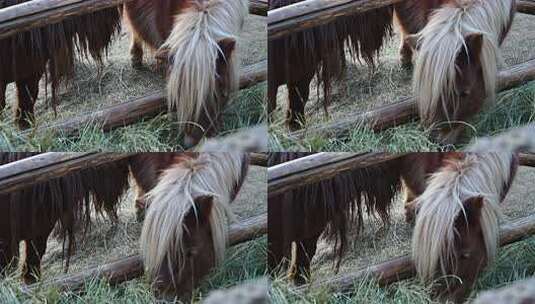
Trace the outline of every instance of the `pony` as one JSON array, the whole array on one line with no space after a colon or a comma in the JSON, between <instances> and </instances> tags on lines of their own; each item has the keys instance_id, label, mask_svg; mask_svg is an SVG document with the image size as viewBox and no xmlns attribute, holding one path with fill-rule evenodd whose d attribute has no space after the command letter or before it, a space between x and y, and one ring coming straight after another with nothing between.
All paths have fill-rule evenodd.
<instances>
[{"instance_id":1,"label":"pony","mask_svg":"<svg viewBox=\"0 0 535 304\"><path fill-rule=\"evenodd\" d=\"M498 227L501 214L499 204L503 201L511 186L519 166L519 151L535 151L535 126L529 125L524 127L511 130L491 138L479 139L467 148L465 153L451 159L438 171L429 178L427 190L413 202L417 217L412 241L413 247L412 255L419 276L423 282L434 283L433 290L435 295L460 304L466 299L478 276L494 259L497 251L499 234Z\"/></svg>"},{"instance_id":2,"label":"pony","mask_svg":"<svg viewBox=\"0 0 535 304\"><path fill-rule=\"evenodd\" d=\"M398 190L399 182L397 175L388 170L388 166L376 166L371 168L359 169L341 173L334 177L320 182L304 186L285 193L268 197L268 265L270 270L274 271L280 267L290 269L289 277L295 284L304 284L309 277L311 260L315 254L318 240L321 235L334 242L334 250L337 257L335 267L338 269L347 246L347 232L353 229L361 230L363 223L362 216L365 208L370 213L378 214L385 223L389 219L388 206ZM310 155L310 153L270 153L267 166L271 166Z\"/></svg>"},{"instance_id":3,"label":"pony","mask_svg":"<svg viewBox=\"0 0 535 304\"><path fill-rule=\"evenodd\" d=\"M56 178L27 187L17 191L0 195L0 275L16 267L19 260L19 242L24 241L25 258L22 262L22 278L27 285L39 280L41 273L41 260L47 248L47 241L56 226L59 234L63 235L64 253L67 257L65 269L69 268L69 258L73 252L76 242L75 233L78 227L85 227L84 232L88 228L91 220L91 205L99 213L104 213L113 219L117 218L116 211L118 198L127 184L128 170L121 169L120 162L79 171L60 178ZM37 153L0 153L0 164L3 165L35 155Z\"/></svg>"},{"instance_id":4,"label":"pony","mask_svg":"<svg viewBox=\"0 0 535 304\"><path fill-rule=\"evenodd\" d=\"M248 165L247 154L237 153L201 153L193 157L189 155L179 155L180 161L162 172L158 182L145 196L148 208L140 239L141 249L146 274L152 283L158 297L170 300L176 297L187 298L203 277L222 262L227 245L228 231L228 222L233 219L233 214L229 206L236 196L244 180Z\"/></svg>"},{"instance_id":5,"label":"pony","mask_svg":"<svg viewBox=\"0 0 535 304\"><path fill-rule=\"evenodd\" d=\"M66 237L69 245L66 251L68 269L68 260L74 249L76 228L80 226L89 227L91 218L90 208L91 203L97 212L106 212L113 221L118 219L116 212L120 199L129 188L129 176L134 180L137 190L136 205L139 217L146 213L140 240L140 245L147 274L158 297L187 297L204 277L222 261L226 247L228 223L233 217L229 205L236 197L248 172L249 154L240 152L185 152L181 153L141 153L97 167L86 169L12 193L0 195L0 272L8 271L7 266L18 259L18 244L23 239L26 243L26 258L23 270L23 278L26 283L34 283L40 276L40 261L46 250L46 242L54 227L58 226L62 235ZM26 154L2 153L2 164L35 155Z\"/></svg>"},{"instance_id":6,"label":"pony","mask_svg":"<svg viewBox=\"0 0 535 304\"><path fill-rule=\"evenodd\" d=\"M6 103L6 89L8 84L14 82L17 88L17 104L13 106L16 122L21 129L29 128L35 121L34 107L39 94L39 81L46 72L45 85L50 84L52 93L52 103L55 109L57 102L57 92L61 83L72 77L77 50L85 58L91 57L100 64L114 35L119 32L121 21L120 13L117 8L110 8L76 17L69 17L58 23L22 32L0 40L0 103L0 110L4 110ZM6 0L0 2L0 10L20 4L30 2L30 0Z\"/></svg>"},{"instance_id":7,"label":"pony","mask_svg":"<svg viewBox=\"0 0 535 304\"><path fill-rule=\"evenodd\" d=\"M518 165L518 156L514 153L494 153L465 153L456 158L448 160L444 166L430 177L425 192L415 199L417 213L412 242L412 255L417 272L421 280L427 283L433 282L433 294L438 297L456 303L464 303L479 275L487 265L491 264L496 255L499 239L500 204L508 192L516 173Z\"/></svg>"},{"instance_id":8,"label":"pony","mask_svg":"<svg viewBox=\"0 0 535 304\"><path fill-rule=\"evenodd\" d=\"M417 103L422 126L433 128L433 137L443 144L455 144L464 129L464 122L479 113L486 104L494 101L495 97L497 70L498 64L501 60L500 47L510 30L516 10L516 2L512 0L464 0L414 1L399 2L395 7L402 34L402 41L400 49L401 60L404 65L411 65L413 49L418 53L414 69L413 88Z\"/></svg>"},{"instance_id":9,"label":"pony","mask_svg":"<svg viewBox=\"0 0 535 304\"><path fill-rule=\"evenodd\" d=\"M221 123L220 117L232 93L237 92L239 81L239 58L236 50L238 36L243 27L244 20L248 13L248 0L229 1L215 0L182 0L178 1L166 0L159 1L145 0L135 0L124 4L124 15L132 31L132 42L130 50L133 66L138 67L142 65L143 45L147 45L151 50L156 51L155 57L162 62L168 62L167 99L169 112L174 113L185 135L184 140L186 146L190 147L196 144L204 135L211 136L217 133Z\"/></svg>"},{"instance_id":10,"label":"pony","mask_svg":"<svg viewBox=\"0 0 535 304\"><path fill-rule=\"evenodd\" d=\"M326 114L327 107L330 103L332 82L342 77L347 62L345 46L347 46L352 59L365 62L369 65L373 66L378 53L382 48L385 37L389 37L392 32L392 5L367 12L363 14L355 14L345 17L338 18L332 22L268 41L268 110L270 114L276 109L278 88L282 85L286 84L288 91L288 110L286 114L286 122L291 130L300 129L305 122L305 106L309 98L310 84L315 76L319 84L318 89L323 88L323 103ZM275 9L303 1L304 0L271 0L269 4L269 9Z\"/></svg>"},{"instance_id":11,"label":"pony","mask_svg":"<svg viewBox=\"0 0 535 304\"><path fill-rule=\"evenodd\" d=\"M407 222L413 224L417 215L419 197L427 190L430 176L452 162L464 157L464 152L438 152L434 153L408 153L374 166L346 171L332 178L295 189L286 193L268 197L268 264L271 271L281 267L290 270L289 277L295 284L304 284L309 277L310 263L315 253L318 240L320 236L333 241L336 258L335 271L339 268L347 243L347 232L351 230L361 231L364 227L363 216L364 209L371 215L378 215L386 226L388 225L393 204L397 195L402 195L405 208L405 218ZM277 164L307 156L309 153L272 153L269 159L269 165Z\"/></svg>"},{"instance_id":12,"label":"pony","mask_svg":"<svg viewBox=\"0 0 535 304\"><path fill-rule=\"evenodd\" d=\"M430 0L426 1L408 0L394 4L394 19L398 26L400 37L399 55L402 66L407 69L413 68L413 58L417 45L417 39L415 35L421 31L427 24L432 13L444 5L454 1L448 0Z\"/></svg>"}]
</instances>

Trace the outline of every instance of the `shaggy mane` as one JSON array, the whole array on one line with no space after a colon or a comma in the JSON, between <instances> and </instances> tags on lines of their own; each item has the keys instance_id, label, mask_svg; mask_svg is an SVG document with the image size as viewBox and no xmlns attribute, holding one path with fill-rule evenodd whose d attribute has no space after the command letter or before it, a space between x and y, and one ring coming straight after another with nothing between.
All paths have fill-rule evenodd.
<instances>
[{"instance_id":1,"label":"shaggy mane","mask_svg":"<svg viewBox=\"0 0 535 304\"><path fill-rule=\"evenodd\" d=\"M511 11L514 6L514 0L456 0L435 11L430 17L429 22L421 32L417 34L420 47L414 73L414 92L417 97L420 116L424 125L429 126L445 117L449 122L450 118L444 100L452 100L455 91L456 59L458 55L466 45L464 38L469 34L479 33L483 35L483 42L481 60L485 88L488 102L494 102L497 70L497 66L501 59L499 43L503 32L507 30L511 20ZM459 104L452 104L454 110L462 106Z\"/></svg>"},{"instance_id":2,"label":"shaggy mane","mask_svg":"<svg viewBox=\"0 0 535 304\"><path fill-rule=\"evenodd\" d=\"M227 245L228 231L228 221L235 219L230 206L237 181L242 180L244 173L242 167L246 157L239 153L200 153L198 157L187 160L164 171L160 177L160 181L147 195L148 208L140 239L142 253L146 271L150 278L154 279L157 275L165 260L167 259L171 275L177 274L179 279L185 265L183 241L185 228L184 222L188 213L193 209L196 213L194 202L195 198L203 196L210 196L214 198L212 211L209 219L213 240L217 266L222 262Z\"/></svg>"},{"instance_id":3,"label":"shaggy mane","mask_svg":"<svg viewBox=\"0 0 535 304\"><path fill-rule=\"evenodd\" d=\"M52 104L56 106L58 91L61 83L65 83L72 79L77 54L82 58L93 58L100 66L114 37L121 30L121 16L117 7L111 7L102 10L79 16L70 17L60 22L18 33L0 40L0 79L6 81L16 81L24 79L38 71L48 71L45 83L50 84L52 92ZM32 0L1 0L0 9L11 10L16 5L28 3Z\"/></svg>"},{"instance_id":4,"label":"shaggy mane","mask_svg":"<svg viewBox=\"0 0 535 304\"><path fill-rule=\"evenodd\" d=\"M167 90L169 111L176 110L178 122L198 121L203 109L208 106L204 102L214 103L217 95L216 86L217 77L225 75L217 75L217 60L222 51L217 42L228 37L237 40L248 11L248 0L225 1L221 0L190 0L190 6L182 11L176 17L172 32L161 48L169 49L172 55ZM237 90L239 81L238 68L239 61L235 58L227 58L229 70L230 93Z\"/></svg>"},{"instance_id":5,"label":"shaggy mane","mask_svg":"<svg viewBox=\"0 0 535 304\"><path fill-rule=\"evenodd\" d=\"M466 216L463 202L473 197L482 196L484 200L481 216L481 225L486 246L486 251L490 264L495 256L498 244L499 231L498 222L501 216L499 204L504 197L513 176L512 165L514 158L513 154L507 153L483 153L479 154L467 153L463 159L451 161L436 173L431 176L425 192L415 200L419 209L413 236L412 245L413 250L412 255L419 276L425 281L432 280L438 269L445 275L447 267L455 264L454 243L457 232L455 228L455 222L461 216Z\"/></svg>"}]
</instances>

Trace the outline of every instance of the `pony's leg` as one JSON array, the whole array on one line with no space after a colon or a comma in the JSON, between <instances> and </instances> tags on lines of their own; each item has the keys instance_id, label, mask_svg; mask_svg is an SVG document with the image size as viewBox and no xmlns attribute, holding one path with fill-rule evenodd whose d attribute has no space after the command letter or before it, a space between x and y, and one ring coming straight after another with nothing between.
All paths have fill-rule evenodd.
<instances>
[{"instance_id":1,"label":"pony's leg","mask_svg":"<svg viewBox=\"0 0 535 304\"><path fill-rule=\"evenodd\" d=\"M293 278L295 284L300 285L304 284L309 280L310 276L310 264L312 259L315 254L317 246L318 235L317 237L313 237L303 241L297 244L296 257L296 264L295 275Z\"/></svg>"},{"instance_id":2,"label":"pony's leg","mask_svg":"<svg viewBox=\"0 0 535 304\"><path fill-rule=\"evenodd\" d=\"M131 38L131 43L130 50L132 66L134 68L138 68L142 67L143 61L143 44L141 39L134 33L132 33Z\"/></svg>"},{"instance_id":3,"label":"pony's leg","mask_svg":"<svg viewBox=\"0 0 535 304\"><path fill-rule=\"evenodd\" d=\"M137 194L136 195L135 205L136 211L136 218L138 222L143 222L145 215L146 204L145 195L145 191L138 185L137 184L136 190Z\"/></svg>"},{"instance_id":4,"label":"pony's leg","mask_svg":"<svg viewBox=\"0 0 535 304\"><path fill-rule=\"evenodd\" d=\"M278 87L274 85L268 87L268 117L271 117L273 112L275 111L277 104L277 97Z\"/></svg>"},{"instance_id":5,"label":"pony's leg","mask_svg":"<svg viewBox=\"0 0 535 304\"><path fill-rule=\"evenodd\" d=\"M300 80L296 85L287 85L288 89L289 107L287 114L287 120L289 127L291 131L301 129L305 122L305 106L307 101L309 97L310 83L311 79Z\"/></svg>"},{"instance_id":6,"label":"pony's leg","mask_svg":"<svg viewBox=\"0 0 535 304\"><path fill-rule=\"evenodd\" d=\"M405 221L410 224L414 223L416 215L416 206L414 202L417 196L414 193L409 187L406 182L402 179L403 189L404 202L405 214Z\"/></svg>"},{"instance_id":7,"label":"pony's leg","mask_svg":"<svg viewBox=\"0 0 535 304\"><path fill-rule=\"evenodd\" d=\"M31 284L36 282L40 278L41 272L41 260L46 250L48 236L43 237L39 237L31 240L25 240L26 248L26 259L23 266L23 279L26 284Z\"/></svg>"},{"instance_id":8,"label":"pony's leg","mask_svg":"<svg viewBox=\"0 0 535 304\"><path fill-rule=\"evenodd\" d=\"M6 95L7 83L0 81L0 113L4 110L6 103L5 99Z\"/></svg>"},{"instance_id":9,"label":"pony's leg","mask_svg":"<svg viewBox=\"0 0 535 304\"><path fill-rule=\"evenodd\" d=\"M400 61L403 68L407 69L411 69L413 64L412 62L413 56L413 49L408 40L407 41L408 34L403 31L401 31L401 40L399 49Z\"/></svg>"},{"instance_id":10,"label":"pony's leg","mask_svg":"<svg viewBox=\"0 0 535 304\"><path fill-rule=\"evenodd\" d=\"M16 82L18 95L18 105L15 111L15 118L17 123L21 129L25 129L30 127L35 121L34 108L35 103L37 99L39 88L39 82L41 75L38 76L38 77L31 79L24 80Z\"/></svg>"}]
</instances>

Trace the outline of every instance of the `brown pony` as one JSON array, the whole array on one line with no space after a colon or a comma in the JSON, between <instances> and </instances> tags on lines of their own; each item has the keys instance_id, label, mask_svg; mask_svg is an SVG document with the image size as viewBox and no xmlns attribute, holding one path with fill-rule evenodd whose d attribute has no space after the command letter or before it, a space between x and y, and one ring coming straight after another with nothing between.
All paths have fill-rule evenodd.
<instances>
[{"instance_id":1,"label":"brown pony","mask_svg":"<svg viewBox=\"0 0 535 304\"><path fill-rule=\"evenodd\" d=\"M480 112L486 101L493 102L495 98L495 89L498 64L501 60L499 48L509 31L516 11L516 2L512 0L439 0L425 1L409 0L395 4L396 15L400 25L402 36L400 51L402 64L411 65L413 49L418 49L418 54L414 71L414 93L417 99L420 116L423 126L433 128L434 136L443 144L454 144L464 129L465 121Z\"/></svg>"},{"instance_id":2,"label":"brown pony","mask_svg":"<svg viewBox=\"0 0 535 304\"><path fill-rule=\"evenodd\" d=\"M34 106L38 96L40 79L48 71L46 82L51 84L53 105L55 106L57 97L57 91L61 82L73 74L76 51L80 51L83 57L90 56L100 63L114 34L120 30L120 14L117 8L107 9L76 17L70 17L59 23L37 28L8 37L0 40L0 110L3 110L6 104L5 95L7 85L12 82L16 83L18 95L18 102L13 107L15 111L15 118L20 128L27 128L35 122ZM0 2L0 9L8 9L15 5L30 2L30 0L5 0Z\"/></svg>"},{"instance_id":3,"label":"brown pony","mask_svg":"<svg viewBox=\"0 0 535 304\"><path fill-rule=\"evenodd\" d=\"M46 250L48 237L56 226L64 237L64 244L68 244L65 254L67 258L66 269L69 264L69 258L76 244L75 233L76 228L82 226L87 228L90 222L90 202L98 212L105 211L112 219L116 219L116 209L118 198L127 186L128 169L121 168L123 163L119 162L84 170L31 186L15 192L0 195L0 273L4 273L8 265L16 267L19 256L19 241L25 241L25 251L22 274L25 283L30 284L40 278L41 260ZM32 156L37 153L0 153L0 164L2 165Z\"/></svg>"},{"instance_id":4,"label":"brown pony","mask_svg":"<svg viewBox=\"0 0 535 304\"><path fill-rule=\"evenodd\" d=\"M140 240L142 254L146 273L153 284L158 296L166 299L187 298L205 275L222 262L227 245L228 221L234 217L229 205L235 198L244 180L249 163L246 153L218 153L182 154L173 156L172 165L159 173L158 183L151 188L145 186L144 178L140 178L139 174L133 173L144 191L148 207ZM132 166L132 169L147 167L147 159L155 155L145 155L135 161L139 166ZM138 170L145 175L150 172L149 176L155 173L151 164L147 170Z\"/></svg>"},{"instance_id":5,"label":"brown pony","mask_svg":"<svg viewBox=\"0 0 535 304\"><path fill-rule=\"evenodd\" d=\"M304 112L306 103L309 99L310 83L315 76L323 90L323 102L326 113L330 100L331 86L334 78L341 78L346 66L346 51L344 47L348 45L350 53L355 60L362 60L373 66L376 57L383 44L384 38L391 35L392 6L378 9L362 14L339 18L333 22L269 41L268 46L268 110L271 114L276 108L277 93L279 86L286 84L288 91L288 103L287 122L291 130L300 129L305 122ZM287 6L304 0L273 0L269 2L269 10Z\"/></svg>"},{"instance_id":6,"label":"brown pony","mask_svg":"<svg viewBox=\"0 0 535 304\"><path fill-rule=\"evenodd\" d=\"M310 263L315 253L318 239L323 233L326 238L334 241L334 246L337 257L336 268L339 266L347 245L347 232L353 229L361 230L363 223L362 216L365 208L370 213L377 213L385 223L389 219L388 207L396 193L399 185L398 175L389 170L391 166L377 166L377 167L348 171L326 180L299 188L279 195L268 197L268 264L271 271L281 266L287 269L289 260L293 259L290 268L290 277L296 284L302 284L307 280L310 270ZM272 166L309 155L311 153L270 153L268 165ZM297 247L292 254L292 244Z\"/></svg>"},{"instance_id":7,"label":"brown pony","mask_svg":"<svg viewBox=\"0 0 535 304\"><path fill-rule=\"evenodd\" d=\"M494 259L499 243L499 219L501 214L499 205L505 197L512 183L518 167L518 158L516 154L508 153L465 153L455 158L449 159L443 167L429 178L426 191L415 200L417 212L412 244L412 256L419 276L425 283L432 283L435 296L457 303L463 303L467 298L479 275Z\"/></svg>"},{"instance_id":8,"label":"brown pony","mask_svg":"<svg viewBox=\"0 0 535 304\"><path fill-rule=\"evenodd\" d=\"M153 284L158 296L169 298L188 297L204 276L222 261L226 247L228 220L233 218L229 205L233 201L241 187L248 171L249 158L247 153L196 153L141 153L122 160L95 168L87 169L16 192L0 196L0 272L18 256L18 243L25 239L27 255L23 271L25 282L30 283L39 277L41 259L46 249L47 238L57 224L68 240L67 256L71 255L74 244L74 229L81 224L88 225L90 221L90 202L92 201L97 211L104 210L116 220L116 209L121 197L128 188L128 179L130 171L138 188L137 207L144 209L148 206L147 215L143 227L140 242L147 274ZM4 153L1 160L5 163L33 155Z\"/></svg>"},{"instance_id":9,"label":"brown pony","mask_svg":"<svg viewBox=\"0 0 535 304\"><path fill-rule=\"evenodd\" d=\"M363 228L362 212L365 205L368 213L377 213L387 224L394 197L399 191L403 192L407 222L414 222L418 197L427 190L429 176L456 160L464 158L464 152L448 152L446 153L410 153L376 166L341 173L335 177L318 183L302 187L281 195L269 197L268 206L268 260L271 271L279 266L288 267L287 262L292 259L290 278L298 284L305 282L310 268L310 262L315 254L317 240L322 234L328 239L334 240L338 267L343 256L347 241L346 232L352 229L359 231ZM270 157L270 166L309 155L305 153L273 153ZM291 251L293 242L296 246L294 256Z\"/></svg>"},{"instance_id":10,"label":"brown pony","mask_svg":"<svg viewBox=\"0 0 535 304\"><path fill-rule=\"evenodd\" d=\"M243 26L244 19L248 13L248 0L229 1L213 0L162 0L158 1L146 0L133 0L124 5L125 16L132 28L132 40L131 53L133 66L140 66L142 62L144 44L157 51L156 58L167 61L169 66L168 73L167 93L169 110L174 110L179 123L183 124L182 128L185 134L185 145L190 147L199 142L203 135L213 136L220 127L221 121L220 116L231 95L238 87L239 73L236 49L237 38Z\"/></svg>"}]
</instances>

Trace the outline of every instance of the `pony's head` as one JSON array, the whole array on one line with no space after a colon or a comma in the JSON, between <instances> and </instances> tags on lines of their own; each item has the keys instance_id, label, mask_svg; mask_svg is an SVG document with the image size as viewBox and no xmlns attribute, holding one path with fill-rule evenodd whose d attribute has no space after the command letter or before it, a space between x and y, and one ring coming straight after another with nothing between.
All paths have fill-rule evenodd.
<instances>
[{"instance_id":1,"label":"pony's head","mask_svg":"<svg viewBox=\"0 0 535 304\"><path fill-rule=\"evenodd\" d=\"M181 11L176 17L173 29L170 35L158 52L157 57L167 59L169 64L167 90L168 104L170 112L174 110L185 137L184 142L187 148L197 144L204 135L210 136L214 134L219 127L221 114L231 95L239 88L239 61L236 54L237 38L248 12L248 1L244 0L231 1L213 0L191 0L189 6Z\"/></svg>"},{"instance_id":2,"label":"pony's head","mask_svg":"<svg viewBox=\"0 0 535 304\"><path fill-rule=\"evenodd\" d=\"M210 218L213 206L213 197L207 196L195 198L194 206L185 217L183 226L184 232L183 232L180 257L182 265L177 270L177 265L174 265L171 257L164 258L162 265L155 274L153 286L159 297L170 299L177 298L188 298L199 283L217 264L217 259L210 224Z\"/></svg>"},{"instance_id":3,"label":"pony's head","mask_svg":"<svg viewBox=\"0 0 535 304\"><path fill-rule=\"evenodd\" d=\"M489 1L467 0L456 0L435 11L422 31L408 40L418 52L414 75L414 92L417 99L420 117L424 126L432 128L433 134L441 143L452 144L456 142L468 120L480 111L487 101L493 102L495 98L497 68L499 59L499 40L511 19L511 0L493 0Z\"/></svg>"},{"instance_id":4,"label":"pony's head","mask_svg":"<svg viewBox=\"0 0 535 304\"><path fill-rule=\"evenodd\" d=\"M498 245L498 221L500 214L498 203L504 198L514 174L512 168L513 159L512 155L487 153L482 155L466 154L462 157L452 160L436 173L431 176L425 192L416 199L417 213L412 245L413 249L413 258L418 275L424 282L432 284L435 295L457 303L463 302L469 294L481 271L494 259Z\"/></svg>"},{"instance_id":5,"label":"pony's head","mask_svg":"<svg viewBox=\"0 0 535 304\"><path fill-rule=\"evenodd\" d=\"M481 195L465 199L459 206L454 200L441 202L442 204L456 205L456 207L448 208L439 208L433 214L423 214L420 209L416 220L415 234L413 241L413 257L419 276L427 283L433 283L432 287L434 296L456 303L463 303L469 295L481 271L488 265L495 255L497 243L497 213ZM447 213L441 214L439 209Z\"/></svg>"},{"instance_id":6,"label":"pony's head","mask_svg":"<svg viewBox=\"0 0 535 304\"><path fill-rule=\"evenodd\" d=\"M437 296L456 303L463 303L469 295L481 271L486 267L489 262L482 223L482 210L485 203L483 197L473 197L463 202L464 214L459 214L455 221L454 228L456 232L454 240L451 261L445 265L444 277L437 281L437 285L434 288L434 292Z\"/></svg>"},{"instance_id":7,"label":"pony's head","mask_svg":"<svg viewBox=\"0 0 535 304\"><path fill-rule=\"evenodd\" d=\"M233 216L229 204L233 199L246 173L243 168L247 157L239 153L200 153L190 158L182 158L178 163L162 172L158 183L146 196L148 205L140 240L145 269L158 295L164 298L187 298L209 272L222 262L227 245L228 222Z\"/></svg>"}]
</instances>

